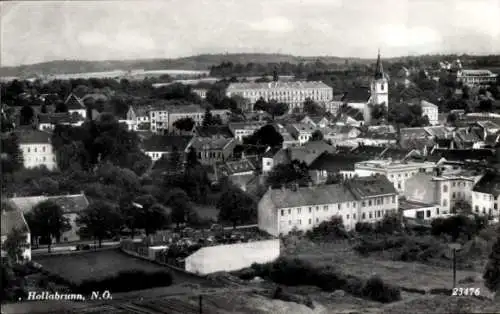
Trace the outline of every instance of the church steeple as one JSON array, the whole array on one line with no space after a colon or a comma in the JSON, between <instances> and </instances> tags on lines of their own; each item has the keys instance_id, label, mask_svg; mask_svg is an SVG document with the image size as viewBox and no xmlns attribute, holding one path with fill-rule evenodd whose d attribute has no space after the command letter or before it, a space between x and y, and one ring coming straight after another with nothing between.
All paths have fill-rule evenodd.
<instances>
[{"instance_id":1,"label":"church steeple","mask_svg":"<svg viewBox=\"0 0 500 314\"><path fill-rule=\"evenodd\" d=\"M378 51L378 54L376 66L374 77L376 79L383 79L384 77L383 67L382 65L380 53L380 48Z\"/></svg>"}]
</instances>

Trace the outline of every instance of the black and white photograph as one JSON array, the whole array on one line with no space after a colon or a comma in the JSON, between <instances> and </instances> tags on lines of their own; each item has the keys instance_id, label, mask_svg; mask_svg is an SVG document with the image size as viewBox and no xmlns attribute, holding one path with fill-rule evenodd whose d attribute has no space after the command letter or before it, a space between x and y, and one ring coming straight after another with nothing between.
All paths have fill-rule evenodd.
<instances>
[{"instance_id":1,"label":"black and white photograph","mask_svg":"<svg viewBox=\"0 0 500 314\"><path fill-rule=\"evenodd\" d=\"M91 0L27 1L0 1L1 314L29 314L401 314L500 313L500 0Z\"/></svg>"}]
</instances>

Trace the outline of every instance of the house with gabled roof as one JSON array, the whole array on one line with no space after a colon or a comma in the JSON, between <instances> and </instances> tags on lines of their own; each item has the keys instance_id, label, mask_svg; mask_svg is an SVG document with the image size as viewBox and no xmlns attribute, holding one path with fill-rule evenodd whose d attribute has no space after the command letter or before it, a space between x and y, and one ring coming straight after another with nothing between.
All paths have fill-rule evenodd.
<instances>
[{"instance_id":1,"label":"house with gabled roof","mask_svg":"<svg viewBox=\"0 0 500 314\"><path fill-rule=\"evenodd\" d=\"M64 232L59 240L65 242L79 241L80 237L78 233L79 228L76 224L76 219L80 213L86 209L89 205L89 201L82 191L80 194L68 195L49 196L43 195L39 196L17 197L10 198L9 201L13 204L25 215L33 210L33 208L43 201L50 201L60 206L63 212L64 217L68 218L71 228L69 231ZM52 239L53 241L57 241L57 239ZM31 241L34 243L37 241Z\"/></svg>"},{"instance_id":2,"label":"house with gabled roof","mask_svg":"<svg viewBox=\"0 0 500 314\"><path fill-rule=\"evenodd\" d=\"M374 176L365 178L354 178L339 184L332 184L303 187L296 185L290 188L284 187L276 189L269 188L259 202L258 207L258 224L260 229L274 236L285 235L294 230L308 231L335 216L342 217L345 228L349 230L353 229L358 222L374 223L381 220L387 214L398 213L398 202L397 193L391 183L385 178L381 176Z\"/></svg>"},{"instance_id":3,"label":"house with gabled roof","mask_svg":"<svg viewBox=\"0 0 500 314\"><path fill-rule=\"evenodd\" d=\"M182 162L185 157L185 151L193 136L162 135L156 135L156 134L152 136L143 140L140 146L142 151L153 160L153 163L163 157L168 157L175 149L179 152Z\"/></svg>"},{"instance_id":4,"label":"house with gabled roof","mask_svg":"<svg viewBox=\"0 0 500 314\"><path fill-rule=\"evenodd\" d=\"M300 123L305 124L310 124L314 127L319 128L324 128L330 125L330 121L326 116L316 115L306 115L300 122Z\"/></svg>"},{"instance_id":5,"label":"house with gabled roof","mask_svg":"<svg viewBox=\"0 0 500 314\"><path fill-rule=\"evenodd\" d=\"M492 172L488 172L478 181L477 181L472 189L472 207L473 213L480 215L487 215L492 218L498 220L500 216L500 174Z\"/></svg>"},{"instance_id":6,"label":"house with gabled roof","mask_svg":"<svg viewBox=\"0 0 500 314\"><path fill-rule=\"evenodd\" d=\"M67 98L65 101L65 106L66 104L69 113L71 114L75 113L81 116L85 119L87 118L87 109L82 100L77 96L73 93L71 93Z\"/></svg>"}]
</instances>

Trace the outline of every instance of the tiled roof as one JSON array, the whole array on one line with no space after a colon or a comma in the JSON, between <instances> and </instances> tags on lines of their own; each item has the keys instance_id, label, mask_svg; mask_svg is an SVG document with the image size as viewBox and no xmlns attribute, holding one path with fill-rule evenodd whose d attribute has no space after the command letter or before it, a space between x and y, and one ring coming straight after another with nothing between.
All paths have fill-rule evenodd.
<instances>
[{"instance_id":1,"label":"tiled roof","mask_svg":"<svg viewBox=\"0 0 500 314\"><path fill-rule=\"evenodd\" d=\"M22 211L17 208L15 207L4 211L2 209L1 220L1 236L8 236L13 229L17 229L23 231L28 231L29 233L29 228L27 224L23 215Z\"/></svg>"},{"instance_id":2,"label":"tiled roof","mask_svg":"<svg viewBox=\"0 0 500 314\"><path fill-rule=\"evenodd\" d=\"M437 110L438 106L434 104L424 100L423 99L420 103L421 106L424 107L429 107L436 108Z\"/></svg>"},{"instance_id":3,"label":"tiled roof","mask_svg":"<svg viewBox=\"0 0 500 314\"><path fill-rule=\"evenodd\" d=\"M253 122L239 122L229 123L228 126L230 130L234 133L237 130L243 130L241 129L250 130L257 130L266 125L267 123L268 122L263 122L255 121Z\"/></svg>"},{"instance_id":4,"label":"tiled roof","mask_svg":"<svg viewBox=\"0 0 500 314\"><path fill-rule=\"evenodd\" d=\"M351 154L339 154L323 153L310 164L309 169L312 170L325 170L332 173L340 171L354 170L355 163L369 159L369 158L364 156Z\"/></svg>"},{"instance_id":5,"label":"tiled roof","mask_svg":"<svg viewBox=\"0 0 500 314\"><path fill-rule=\"evenodd\" d=\"M429 204L421 202L406 200L402 200L400 201L399 202L399 209L402 210L408 210L413 209L426 208L438 206L435 204Z\"/></svg>"},{"instance_id":6,"label":"tiled roof","mask_svg":"<svg viewBox=\"0 0 500 314\"><path fill-rule=\"evenodd\" d=\"M17 137L18 136L20 145L21 144L47 144L51 143L51 134L43 131L33 130L28 130L24 131L16 132Z\"/></svg>"},{"instance_id":7,"label":"tiled roof","mask_svg":"<svg viewBox=\"0 0 500 314\"><path fill-rule=\"evenodd\" d=\"M324 185L309 187L299 187L294 190L286 188L280 189L272 189L267 192L271 200L276 208L287 208L300 206L317 205L324 205L341 202L347 202L356 200L354 196L344 184L335 184L333 185Z\"/></svg>"},{"instance_id":8,"label":"tiled roof","mask_svg":"<svg viewBox=\"0 0 500 314\"><path fill-rule=\"evenodd\" d=\"M393 194L397 194L393 184L388 180L386 176L380 175L378 176L374 176L354 178L348 181L347 183L352 193L359 199L381 195Z\"/></svg>"},{"instance_id":9,"label":"tiled roof","mask_svg":"<svg viewBox=\"0 0 500 314\"><path fill-rule=\"evenodd\" d=\"M214 136L221 136L227 138L232 138L233 136L231 131L228 126L196 126L195 129L195 135L196 133L198 137L203 137L210 138Z\"/></svg>"},{"instance_id":10,"label":"tiled roof","mask_svg":"<svg viewBox=\"0 0 500 314\"><path fill-rule=\"evenodd\" d=\"M447 160L460 161L471 160L475 160L482 161L480 160L491 161L495 156L495 151L491 149L434 149L431 151L431 155L438 156Z\"/></svg>"},{"instance_id":11,"label":"tiled roof","mask_svg":"<svg viewBox=\"0 0 500 314\"><path fill-rule=\"evenodd\" d=\"M83 194L78 194L74 195L47 196L17 197L9 199L25 214L29 212L38 204L43 201L52 201L60 206L64 213L76 213L80 212L84 210L88 207L89 203L85 195Z\"/></svg>"},{"instance_id":12,"label":"tiled roof","mask_svg":"<svg viewBox=\"0 0 500 314\"><path fill-rule=\"evenodd\" d=\"M71 93L66 100L65 103L69 111L70 110L77 110L86 109L85 105L84 105L82 100L78 97L72 93Z\"/></svg>"},{"instance_id":13,"label":"tiled roof","mask_svg":"<svg viewBox=\"0 0 500 314\"><path fill-rule=\"evenodd\" d=\"M219 175L230 176L228 175L233 175L238 173L242 173L246 172L255 171L256 169L255 165L249 160L245 159L241 159L243 160L232 161L228 161L224 163L217 165L216 164L217 170Z\"/></svg>"},{"instance_id":14,"label":"tiled roof","mask_svg":"<svg viewBox=\"0 0 500 314\"><path fill-rule=\"evenodd\" d=\"M441 126L434 126L430 127L425 127L426 131L431 135L439 138L443 138L450 137L451 135L451 130L452 129Z\"/></svg>"},{"instance_id":15,"label":"tiled roof","mask_svg":"<svg viewBox=\"0 0 500 314\"><path fill-rule=\"evenodd\" d=\"M275 163L288 163L294 160L302 161L309 165L317 158L322 154L326 152L332 153L331 152L335 151L335 148L323 141L313 141L305 144L305 145L298 147L293 147L282 149L275 154L274 159Z\"/></svg>"},{"instance_id":16,"label":"tiled roof","mask_svg":"<svg viewBox=\"0 0 500 314\"><path fill-rule=\"evenodd\" d=\"M231 83L226 90L231 91L235 90L258 89L297 89L318 88L325 88L330 89L332 88L322 82L318 81L319 82L311 81L305 81L285 82L277 81L279 82L259 83L252 82L248 83Z\"/></svg>"},{"instance_id":17,"label":"tiled roof","mask_svg":"<svg viewBox=\"0 0 500 314\"><path fill-rule=\"evenodd\" d=\"M388 147L381 146L361 145L358 146L351 151L352 154L363 155L367 157L379 157L387 148Z\"/></svg>"},{"instance_id":18,"label":"tiled roof","mask_svg":"<svg viewBox=\"0 0 500 314\"><path fill-rule=\"evenodd\" d=\"M491 173L487 173L473 186L473 191L482 193L491 194L496 198L500 195L500 176L497 174Z\"/></svg>"},{"instance_id":19,"label":"tiled roof","mask_svg":"<svg viewBox=\"0 0 500 314\"><path fill-rule=\"evenodd\" d=\"M432 135L423 127L416 127L412 128L401 128L400 131L401 138L424 138L429 137Z\"/></svg>"},{"instance_id":20,"label":"tiled roof","mask_svg":"<svg viewBox=\"0 0 500 314\"><path fill-rule=\"evenodd\" d=\"M56 125L57 124L63 124L67 123L70 124L77 123L84 120L83 117L77 116L70 113L50 113L48 114L40 114L38 115L39 123L50 124Z\"/></svg>"},{"instance_id":21,"label":"tiled roof","mask_svg":"<svg viewBox=\"0 0 500 314\"><path fill-rule=\"evenodd\" d=\"M341 100L344 102L351 103L363 103L368 101L371 95L370 91L368 88L360 87L355 87L357 88L352 88L348 91L344 95Z\"/></svg>"},{"instance_id":22,"label":"tiled roof","mask_svg":"<svg viewBox=\"0 0 500 314\"><path fill-rule=\"evenodd\" d=\"M481 138L474 132L469 132L468 128L460 128L456 130L456 133L455 133L459 140L463 141L464 142L471 142L473 143L481 141Z\"/></svg>"},{"instance_id":23,"label":"tiled roof","mask_svg":"<svg viewBox=\"0 0 500 314\"><path fill-rule=\"evenodd\" d=\"M189 142L194 136L182 136L160 135L153 135L143 141L142 146L143 150L149 152L168 152L172 151L175 146L180 153L185 150Z\"/></svg>"},{"instance_id":24,"label":"tiled roof","mask_svg":"<svg viewBox=\"0 0 500 314\"><path fill-rule=\"evenodd\" d=\"M216 138L216 139L204 137L194 137L191 141L190 143L191 147L192 147L198 151L205 150L205 149L214 150L219 150L224 149L230 146L231 145L236 145L234 138Z\"/></svg>"}]
</instances>

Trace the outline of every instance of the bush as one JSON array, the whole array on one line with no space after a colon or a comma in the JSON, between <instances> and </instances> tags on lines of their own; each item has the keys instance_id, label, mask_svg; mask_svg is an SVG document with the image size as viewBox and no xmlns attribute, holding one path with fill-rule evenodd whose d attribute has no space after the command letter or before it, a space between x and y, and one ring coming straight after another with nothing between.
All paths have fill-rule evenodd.
<instances>
[{"instance_id":1,"label":"bush","mask_svg":"<svg viewBox=\"0 0 500 314\"><path fill-rule=\"evenodd\" d=\"M168 286L172 284L172 277L170 273L165 271L160 271L149 273L135 270L133 271L126 271L120 272L116 275L101 279L95 280L95 279L83 281L78 287L78 290L82 293L90 293L97 290L103 291L108 290L115 292L126 292L136 290L146 289L155 287Z\"/></svg>"},{"instance_id":2,"label":"bush","mask_svg":"<svg viewBox=\"0 0 500 314\"><path fill-rule=\"evenodd\" d=\"M355 224L355 231L362 234L370 234L374 232L374 228L372 224L369 223L359 222Z\"/></svg>"},{"instance_id":3,"label":"bush","mask_svg":"<svg viewBox=\"0 0 500 314\"><path fill-rule=\"evenodd\" d=\"M325 221L321 223L316 227L306 233L309 238L316 239L345 239L349 237L347 232L344 227L342 217L338 216L333 216L330 221Z\"/></svg>"},{"instance_id":4,"label":"bush","mask_svg":"<svg viewBox=\"0 0 500 314\"><path fill-rule=\"evenodd\" d=\"M377 301L385 303L393 302L394 301L401 300L401 290L384 283L382 279L376 276L374 276L367 280L364 286L362 291L364 297Z\"/></svg>"}]
</instances>

